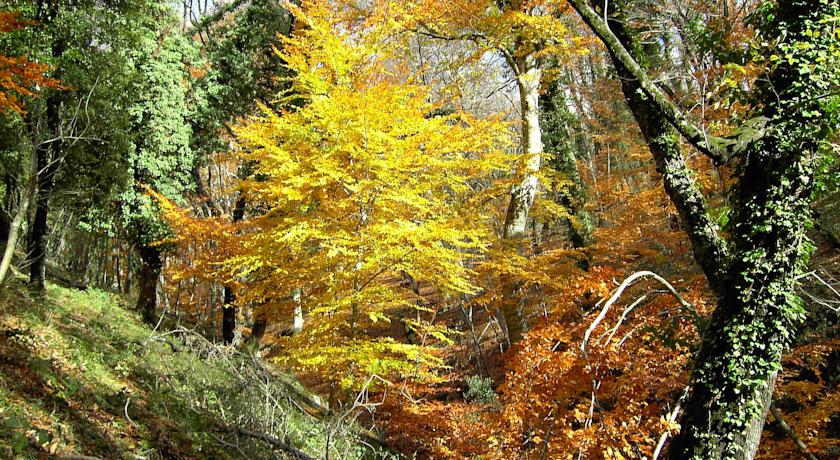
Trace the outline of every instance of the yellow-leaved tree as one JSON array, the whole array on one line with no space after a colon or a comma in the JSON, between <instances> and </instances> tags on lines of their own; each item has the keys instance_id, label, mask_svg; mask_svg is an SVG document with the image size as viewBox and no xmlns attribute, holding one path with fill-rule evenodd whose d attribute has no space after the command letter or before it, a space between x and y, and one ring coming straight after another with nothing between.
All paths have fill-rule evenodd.
<instances>
[{"instance_id":1,"label":"yellow-leaved tree","mask_svg":"<svg viewBox=\"0 0 840 460\"><path fill-rule=\"evenodd\" d=\"M399 2L371 0L375 3L389 4L400 24L421 38L452 43L472 43L476 59L487 59L488 54L502 57L505 71L518 92L519 129L518 148L522 155L510 180L507 208L499 233L504 240L497 244L484 267L488 289L484 297L493 299L492 306L498 309L498 319L504 326L510 344L519 342L527 328L527 306L536 289L546 288L543 272L529 269L545 266L546 262L565 264L570 254L566 251L546 255L539 260L531 260L532 252L528 246L539 246L543 224L566 222L581 235L581 240L588 240L584 226L574 215L581 211L550 197L569 194L569 188L580 182L576 159L571 152L545 152L540 113L540 98L545 89L545 82L572 58L588 52L582 45L586 39L574 33L570 25L573 21L566 15L570 10L566 0L407 0ZM554 171L549 160L556 154L567 155L553 162L563 170Z\"/></svg>"},{"instance_id":2,"label":"yellow-leaved tree","mask_svg":"<svg viewBox=\"0 0 840 460\"><path fill-rule=\"evenodd\" d=\"M332 382L347 387L367 375L427 375L429 369L439 364L430 341L411 344L382 329L393 317L418 306L396 280L406 276L429 283L445 296L475 292L469 262L482 254L492 233L491 212L484 209L489 201L482 193L494 172L509 169L518 158L504 150L510 143L509 127L497 119L480 119L458 111L444 115L430 102L429 90L411 78L398 33L390 29L388 20L360 26L342 19L350 18L338 3L310 0L294 10L299 27L278 52L294 75L284 110L277 112L263 106L261 115L248 119L234 130L243 146L242 160L254 164L254 178L240 184L256 214L241 233L235 255L222 262L228 278L240 282L239 303L259 306L259 313L290 320L296 307L306 315L306 327L287 340L280 361L292 367L328 376ZM412 314L406 326L416 333L446 341L446 332L429 321L433 314Z\"/></svg>"}]
</instances>

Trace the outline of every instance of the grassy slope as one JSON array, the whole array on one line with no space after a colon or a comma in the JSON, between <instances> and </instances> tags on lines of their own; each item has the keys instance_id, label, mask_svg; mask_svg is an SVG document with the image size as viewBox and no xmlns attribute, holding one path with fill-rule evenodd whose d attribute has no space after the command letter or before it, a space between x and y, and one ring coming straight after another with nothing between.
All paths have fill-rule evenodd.
<instances>
[{"instance_id":1,"label":"grassy slope","mask_svg":"<svg viewBox=\"0 0 840 460\"><path fill-rule=\"evenodd\" d=\"M83 292L50 286L48 299L43 305L26 299L21 281L15 280L0 290L0 458L46 458L51 452L59 455L80 454L110 458L284 458L280 451L274 451L264 442L223 431L222 427L235 425L269 434L296 446L317 458L323 458L328 436L332 458L382 458L354 438L351 428L309 415L300 409L306 403L294 401L296 392L290 390L295 383L288 376L273 377L263 372L260 381L241 371L249 366L245 356L205 343L203 351L194 344L201 339L158 334L151 341L152 331L133 313L121 306L119 298L100 291ZM267 393L277 400L273 405L264 404Z\"/></svg>"}]
</instances>

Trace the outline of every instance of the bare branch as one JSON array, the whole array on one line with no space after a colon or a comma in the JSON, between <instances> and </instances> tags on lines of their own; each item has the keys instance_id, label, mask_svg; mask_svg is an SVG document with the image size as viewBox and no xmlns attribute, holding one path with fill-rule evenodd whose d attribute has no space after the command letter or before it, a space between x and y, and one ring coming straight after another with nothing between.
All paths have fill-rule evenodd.
<instances>
[{"instance_id":1,"label":"bare branch","mask_svg":"<svg viewBox=\"0 0 840 460\"><path fill-rule=\"evenodd\" d=\"M687 141L717 164L724 164L734 156L740 153L752 142L764 136L764 129L767 119L762 116L748 120L731 136L725 138L708 135L704 130L693 124L652 80L610 29L608 23L595 12L586 0L569 0L569 2L603 43L612 56L622 64L638 82L640 87L667 119Z\"/></svg>"},{"instance_id":2,"label":"bare branch","mask_svg":"<svg viewBox=\"0 0 840 460\"><path fill-rule=\"evenodd\" d=\"M689 395L690 391L690 387L686 386L682 395L677 402L674 408L668 415L666 419L668 426L664 432L661 435L652 456L652 460L657 460L661 453L669 433L670 425L675 422L681 409L681 405Z\"/></svg>"},{"instance_id":3,"label":"bare branch","mask_svg":"<svg viewBox=\"0 0 840 460\"><path fill-rule=\"evenodd\" d=\"M637 280L642 278L649 277L654 279L664 286L678 301L684 307L694 310L693 306L682 297L669 282L654 272L648 271L640 271L631 275L624 280L605 303L598 315L586 331L581 346L584 357L589 356L586 349L590 337L595 328L603 321L611 306L619 299L623 292ZM632 305L638 305L639 300Z\"/></svg>"},{"instance_id":4,"label":"bare branch","mask_svg":"<svg viewBox=\"0 0 840 460\"><path fill-rule=\"evenodd\" d=\"M284 452L293 458L301 460L315 460L315 458L279 439L264 433L260 433L247 430L240 427L234 427L229 426L225 427L221 427L219 431L231 433L241 436L248 437L262 441Z\"/></svg>"}]
</instances>

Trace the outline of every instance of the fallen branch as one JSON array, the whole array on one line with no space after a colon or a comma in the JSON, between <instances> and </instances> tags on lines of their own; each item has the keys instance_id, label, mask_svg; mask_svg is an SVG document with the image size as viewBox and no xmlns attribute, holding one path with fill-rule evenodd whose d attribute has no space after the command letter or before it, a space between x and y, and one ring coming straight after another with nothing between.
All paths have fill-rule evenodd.
<instances>
[{"instance_id":1,"label":"fallen branch","mask_svg":"<svg viewBox=\"0 0 840 460\"><path fill-rule=\"evenodd\" d=\"M818 460L817 457L810 453L804 443L787 423L783 418L780 412L773 401L771 401L770 410L773 416L777 421L782 429L791 439L800 451L803 457L808 460Z\"/></svg>"},{"instance_id":2,"label":"fallen branch","mask_svg":"<svg viewBox=\"0 0 840 460\"><path fill-rule=\"evenodd\" d=\"M220 431L235 434L239 436L247 437L263 441L271 446L284 452L293 458L301 460L315 460L315 458L307 454L301 450L279 439L264 433L260 433L247 430L240 427L233 427L227 426L225 427L221 427Z\"/></svg>"}]
</instances>

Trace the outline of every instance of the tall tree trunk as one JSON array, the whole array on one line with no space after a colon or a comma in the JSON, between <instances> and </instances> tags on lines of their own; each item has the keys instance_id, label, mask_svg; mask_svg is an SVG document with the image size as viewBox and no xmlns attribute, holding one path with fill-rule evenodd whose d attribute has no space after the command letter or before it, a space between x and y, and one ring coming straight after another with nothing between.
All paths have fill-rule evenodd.
<instances>
[{"instance_id":1,"label":"tall tree trunk","mask_svg":"<svg viewBox=\"0 0 840 460\"><path fill-rule=\"evenodd\" d=\"M126 264L125 276L123 284L124 293L130 296L132 288L133 270L134 267L131 249L128 245L125 250Z\"/></svg>"},{"instance_id":2,"label":"tall tree trunk","mask_svg":"<svg viewBox=\"0 0 840 460\"><path fill-rule=\"evenodd\" d=\"M504 239L513 239L520 253L524 251L524 237L526 232L529 212L539 187L539 182L535 173L539 171L542 159L543 146L539 112L539 100L542 71L534 57L530 55L521 59L517 65L522 71L517 77L517 84L520 96L521 112L521 143L523 152L526 156L525 175L521 183L511 189L510 198L503 229ZM516 298L518 291L518 283L513 283L499 309L500 316L505 327L509 344L513 344L521 340L527 327L524 314Z\"/></svg>"},{"instance_id":3,"label":"tall tree trunk","mask_svg":"<svg viewBox=\"0 0 840 460\"><path fill-rule=\"evenodd\" d=\"M521 111L521 141L523 154L527 155L525 176L521 183L512 188L503 231L504 238L517 238L526 233L528 214L539 186L538 180L534 173L539 171L541 164L543 149L539 112L540 83L542 75L542 70L530 55L519 64L526 69L516 78L520 97Z\"/></svg>"},{"instance_id":4,"label":"tall tree trunk","mask_svg":"<svg viewBox=\"0 0 840 460\"><path fill-rule=\"evenodd\" d=\"M578 157L584 153L586 147L584 143L578 142L573 134L578 128L580 115L571 110L559 81L555 80L548 85L548 90L540 94L540 113L543 124L545 148L554 154L552 168L564 174L571 184L568 190L559 194L557 201L568 210L569 216L560 224L564 226L571 245L575 248L582 248L592 243L593 224L591 215L583 208L586 201L587 190L578 170Z\"/></svg>"},{"instance_id":5,"label":"tall tree trunk","mask_svg":"<svg viewBox=\"0 0 840 460\"><path fill-rule=\"evenodd\" d=\"M157 285L162 269L162 256L160 251L157 247L145 246L137 248L141 263L137 284L139 292L137 304L137 310L141 312L145 321L150 324L154 324L156 320L157 298Z\"/></svg>"},{"instance_id":6,"label":"tall tree trunk","mask_svg":"<svg viewBox=\"0 0 840 460\"><path fill-rule=\"evenodd\" d=\"M6 170L3 174L3 184L6 191L3 202L0 205L0 241L6 241L8 238L13 217L13 212L15 208L15 204L18 187L17 181L11 171ZM27 124L30 118L27 116Z\"/></svg>"},{"instance_id":7,"label":"tall tree trunk","mask_svg":"<svg viewBox=\"0 0 840 460\"><path fill-rule=\"evenodd\" d=\"M30 294L34 297L42 299L46 296L45 276L46 260L46 239L48 232L48 221L49 203L54 183L55 176L60 165L63 161L63 134L61 130L61 99L56 91L52 91L46 98L46 129L47 141L38 142L35 148L37 169L37 173L33 179L37 182L37 192L35 204L35 212L30 226L29 243L29 259L30 267L29 286ZM60 58L64 53L65 45L62 39L52 36L51 54L54 59ZM57 16L60 2L52 2L44 12L47 16L44 23L51 23ZM60 79L60 68L53 77Z\"/></svg>"},{"instance_id":8,"label":"tall tree trunk","mask_svg":"<svg viewBox=\"0 0 840 460\"><path fill-rule=\"evenodd\" d=\"M54 184L55 175L62 160L62 135L60 127L60 109L61 103L58 97L54 94L47 98L46 105L47 132L50 139L49 143L40 143L35 147L37 171L35 178L37 185L37 191L35 203L35 212L30 226L29 241L29 288L31 296L42 299L46 296L45 278L46 260L46 238L48 234L48 224L49 202Z\"/></svg>"},{"instance_id":9,"label":"tall tree trunk","mask_svg":"<svg viewBox=\"0 0 840 460\"><path fill-rule=\"evenodd\" d=\"M772 386L775 376L763 378L764 382L751 394L729 395L728 402L717 408L714 399L733 389L733 382L726 382L725 371L716 365L717 374L706 384L695 383L683 417L681 434L672 441L668 457L674 459L752 459L757 447L772 392ZM661 112L651 105L632 76L622 64L614 59L615 64L626 100L654 157L657 171L663 175L664 189L675 203L693 244L695 256L707 270L707 277L712 288L720 295L725 289L727 266L718 249L724 245L716 236L716 226L705 210L704 199L685 162L680 151L678 134ZM732 361L723 351L726 347L709 346L709 340L731 344L729 325L735 317L724 319L721 313L728 310L742 312L751 308L741 302L735 289L731 289L726 298L720 298L713 320L705 332L701 353L697 358L697 368L701 370L707 362L727 363ZM609 24L628 49L632 49L632 38L628 31L616 21ZM739 413L745 414L749 411L754 412L741 422L744 426L738 427L723 419L724 414ZM780 357L767 357L777 362Z\"/></svg>"},{"instance_id":10,"label":"tall tree trunk","mask_svg":"<svg viewBox=\"0 0 840 460\"><path fill-rule=\"evenodd\" d=\"M5 194L4 201L0 205L0 241L7 241L10 231L11 223L13 219L12 215L13 205L13 191L17 188L12 180L10 174L6 174L4 177Z\"/></svg>"},{"instance_id":11,"label":"tall tree trunk","mask_svg":"<svg viewBox=\"0 0 840 460\"><path fill-rule=\"evenodd\" d=\"M304 324L304 318L302 306L302 291L300 288L296 288L292 298L295 302L295 307L293 316L293 320L292 335L296 335L300 334L303 330Z\"/></svg>"},{"instance_id":12,"label":"tall tree trunk","mask_svg":"<svg viewBox=\"0 0 840 460\"><path fill-rule=\"evenodd\" d=\"M840 13L837 2L824 0L794 0L767 5L773 9L759 12L765 23L758 30L766 36L780 37L775 49L781 49L790 56L776 63L766 79L758 82L754 98L766 124L755 138L735 144L735 154L741 162L739 180L734 194L730 244L723 243L705 208L702 195L679 151L677 138L670 126L680 129L687 141L717 161L725 161L730 155L709 143L702 131L691 125L645 74L644 59L634 35L621 16L624 2L612 2L609 26L585 0L569 1L607 47L620 77L627 102L639 122L665 184L665 188L681 215L697 260L717 297L717 306L703 334L678 435L671 441L668 458L684 460L751 460L756 453L782 355L792 341L794 329L805 313L795 292L796 276L802 269L807 255L805 230L809 217L809 197L814 178L814 158L824 137L831 133L831 116L824 116L819 100L836 73L819 69L828 67L833 43L833 21Z\"/></svg>"},{"instance_id":13,"label":"tall tree trunk","mask_svg":"<svg viewBox=\"0 0 840 460\"><path fill-rule=\"evenodd\" d=\"M756 452L771 399L777 371L783 353L792 340L795 327L804 312L795 291L795 275L800 271L805 253L805 228L809 213L809 201L813 171L807 153L817 151L817 143L806 139L792 151L790 141L793 137L781 129L747 154L745 170L737 192L732 242L733 260L729 276L703 338L692 377L691 392L681 421L682 431L671 443L669 459L752 459Z\"/></svg>"},{"instance_id":14,"label":"tall tree trunk","mask_svg":"<svg viewBox=\"0 0 840 460\"><path fill-rule=\"evenodd\" d=\"M224 286L223 291L223 297L224 305L222 311L222 336L224 344L231 344L233 341L235 336L236 318L236 310L233 304L235 296L232 290L229 286Z\"/></svg>"},{"instance_id":15,"label":"tall tree trunk","mask_svg":"<svg viewBox=\"0 0 840 460\"><path fill-rule=\"evenodd\" d=\"M235 335L236 321L235 295L232 289L229 285L225 285L223 289L223 302L222 335L224 343L228 344L232 343ZM234 223L243 220L246 204L245 197L240 195L236 201L232 215L232 220Z\"/></svg>"}]
</instances>

